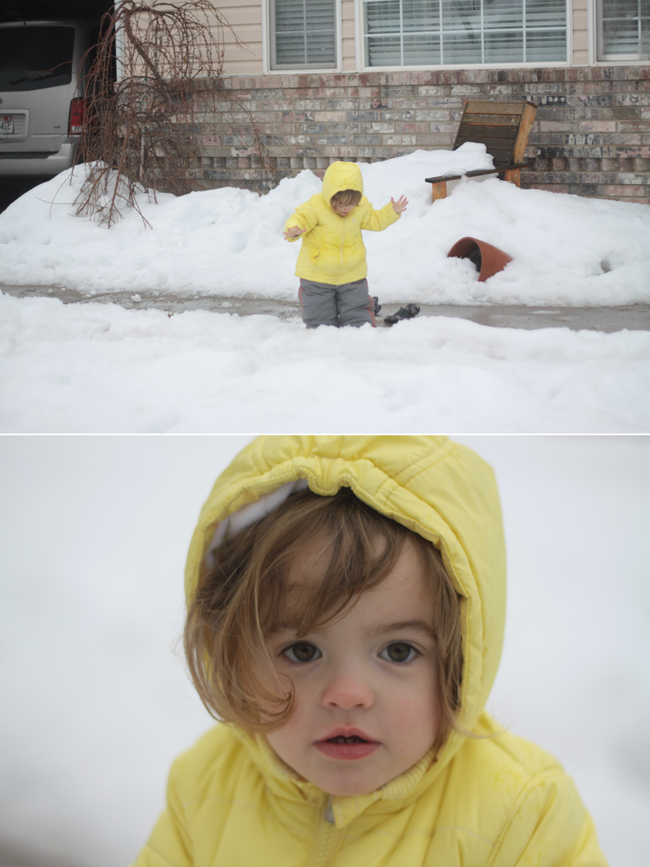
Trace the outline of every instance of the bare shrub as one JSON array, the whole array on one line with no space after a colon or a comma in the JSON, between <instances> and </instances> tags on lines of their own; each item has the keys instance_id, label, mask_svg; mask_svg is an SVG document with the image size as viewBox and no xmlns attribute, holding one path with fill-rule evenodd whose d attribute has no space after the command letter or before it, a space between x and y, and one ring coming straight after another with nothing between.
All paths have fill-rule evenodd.
<instances>
[{"instance_id":1,"label":"bare shrub","mask_svg":"<svg viewBox=\"0 0 650 867\"><path fill-rule=\"evenodd\" d=\"M133 207L147 223L138 205L138 194L146 193L156 202L156 190L181 194L202 188L198 139L204 121L218 117L217 103L233 102L251 118L247 107L222 90L224 31L233 29L209 0L182 0L178 2L123 0L102 18L101 33L86 82L86 101L77 161L86 164L86 175L76 201L78 215L86 215L109 227L123 216L121 208ZM251 119L254 147L264 164L265 149Z\"/></svg>"}]
</instances>

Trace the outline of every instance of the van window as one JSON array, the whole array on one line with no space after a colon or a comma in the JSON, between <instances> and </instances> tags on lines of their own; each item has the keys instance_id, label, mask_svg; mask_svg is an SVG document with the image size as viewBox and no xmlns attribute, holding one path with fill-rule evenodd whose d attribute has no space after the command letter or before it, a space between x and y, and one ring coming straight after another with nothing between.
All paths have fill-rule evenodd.
<instances>
[{"instance_id":1,"label":"van window","mask_svg":"<svg viewBox=\"0 0 650 867\"><path fill-rule=\"evenodd\" d=\"M68 26L27 26L19 28L15 27L0 28L0 92L28 91L70 84L72 76L72 64L75 30Z\"/></svg>"}]
</instances>

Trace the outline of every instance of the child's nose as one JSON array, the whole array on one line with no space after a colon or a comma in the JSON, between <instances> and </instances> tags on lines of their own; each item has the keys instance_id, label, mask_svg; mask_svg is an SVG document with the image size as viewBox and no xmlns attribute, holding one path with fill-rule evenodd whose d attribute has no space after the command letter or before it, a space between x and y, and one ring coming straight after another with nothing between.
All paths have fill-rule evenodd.
<instances>
[{"instance_id":1,"label":"child's nose","mask_svg":"<svg viewBox=\"0 0 650 867\"><path fill-rule=\"evenodd\" d=\"M326 684L322 699L325 706L331 708L338 708L349 710L355 707L367 708L373 704L374 696L370 684L360 671L349 671L333 673Z\"/></svg>"}]
</instances>

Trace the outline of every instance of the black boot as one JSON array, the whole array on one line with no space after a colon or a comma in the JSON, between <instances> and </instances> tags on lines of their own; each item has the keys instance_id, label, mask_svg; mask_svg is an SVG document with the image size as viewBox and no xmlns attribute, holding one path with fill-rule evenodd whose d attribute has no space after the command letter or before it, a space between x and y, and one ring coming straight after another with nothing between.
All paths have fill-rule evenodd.
<instances>
[{"instance_id":1,"label":"black boot","mask_svg":"<svg viewBox=\"0 0 650 867\"><path fill-rule=\"evenodd\" d=\"M395 314L384 317L384 322L390 325L392 325L401 320L413 318L419 314L420 308L417 304L411 303L398 310Z\"/></svg>"}]
</instances>

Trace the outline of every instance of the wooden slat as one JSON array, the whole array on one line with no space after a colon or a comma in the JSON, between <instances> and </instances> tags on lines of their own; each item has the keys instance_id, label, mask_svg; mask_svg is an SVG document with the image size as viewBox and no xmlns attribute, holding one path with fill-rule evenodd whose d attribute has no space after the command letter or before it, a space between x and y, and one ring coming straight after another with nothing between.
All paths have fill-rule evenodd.
<instances>
[{"instance_id":1,"label":"wooden slat","mask_svg":"<svg viewBox=\"0 0 650 867\"><path fill-rule=\"evenodd\" d=\"M445 179L437 179L432 182L432 197L434 201L447 197L447 188Z\"/></svg>"},{"instance_id":2,"label":"wooden slat","mask_svg":"<svg viewBox=\"0 0 650 867\"><path fill-rule=\"evenodd\" d=\"M495 167L507 165L510 161L509 159L510 155L510 150L500 150L488 148L487 153L492 156L494 161Z\"/></svg>"},{"instance_id":3,"label":"wooden slat","mask_svg":"<svg viewBox=\"0 0 650 867\"><path fill-rule=\"evenodd\" d=\"M433 191L434 199L444 197L446 196L446 182L459 179L466 176L458 174L458 175L441 176L425 179L425 183L431 183L434 189ZM436 195L437 190L439 194L439 191L444 188L445 193L444 196ZM485 173L496 173L496 170L490 170L491 171ZM467 172L467 176L471 175Z\"/></svg>"},{"instance_id":4,"label":"wooden slat","mask_svg":"<svg viewBox=\"0 0 650 867\"><path fill-rule=\"evenodd\" d=\"M485 136L493 138L496 137L507 138L510 140L514 140L517 134L517 127L504 127L497 125L478 125L465 123L460 126L461 135L471 134L480 137L475 140L480 140Z\"/></svg>"},{"instance_id":5,"label":"wooden slat","mask_svg":"<svg viewBox=\"0 0 650 867\"><path fill-rule=\"evenodd\" d=\"M518 169L511 170L505 171L504 176L504 180L511 183L515 184L519 189L521 186L520 170Z\"/></svg>"},{"instance_id":6,"label":"wooden slat","mask_svg":"<svg viewBox=\"0 0 650 867\"><path fill-rule=\"evenodd\" d=\"M497 142L503 143L501 146L512 149L517 136L505 134L497 129L493 135L477 134L476 130L470 129L468 132L461 131L458 137L459 143L466 141L481 142L489 145L493 145Z\"/></svg>"},{"instance_id":7,"label":"wooden slat","mask_svg":"<svg viewBox=\"0 0 650 867\"><path fill-rule=\"evenodd\" d=\"M513 135L506 135L500 134L498 130L492 135L479 134L474 130L470 130L466 133L463 129L457 138L458 145L466 141L481 142L489 146L494 146L498 142L500 147L505 147L512 150L516 137Z\"/></svg>"},{"instance_id":8,"label":"wooden slat","mask_svg":"<svg viewBox=\"0 0 650 867\"><path fill-rule=\"evenodd\" d=\"M517 127L521 119L521 113L503 114L494 115L489 113L484 112L482 113L472 113L464 116L462 120L463 125L467 124L472 125L478 124L506 126L511 127Z\"/></svg>"},{"instance_id":9,"label":"wooden slat","mask_svg":"<svg viewBox=\"0 0 650 867\"><path fill-rule=\"evenodd\" d=\"M468 177L472 177L480 175L496 173L500 174L511 170L524 168L527 167L527 163L520 163L522 164L502 165L489 170L475 170L466 173Z\"/></svg>"},{"instance_id":10,"label":"wooden slat","mask_svg":"<svg viewBox=\"0 0 650 867\"><path fill-rule=\"evenodd\" d=\"M537 108L535 105L527 103L524 110L517 137L512 153L512 162L519 162L523 157L532 124L534 120Z\"/></svg>"},{"instance_id":11,"label":"wooden slat","mask_svg":"<svg viewBox=\"0 0 650 867\"><path fill-rule=\"evenodd\" d=\"M513 170L527 167L527 162L515 165L505 165L496 167L491 169L475 170L470 171L464 174L438 176L424 179L426 183L438 184L444 181L449 181L459 179L463 177L473 177L492 174L501 174Z\"/></svg>"},{"instance_id":12,"label":"wooden slat","mask_svg":"<svg viewBox=\"0 0 650 867\"><path fill-rule=\"evenodd\" d=\"M471 114L472 113L507 114L522 114L525 106L529 103L523 101L515 102L492 102L485 100L468 100L465 106L465 113Z\"/></svg>"}]
</instances>

